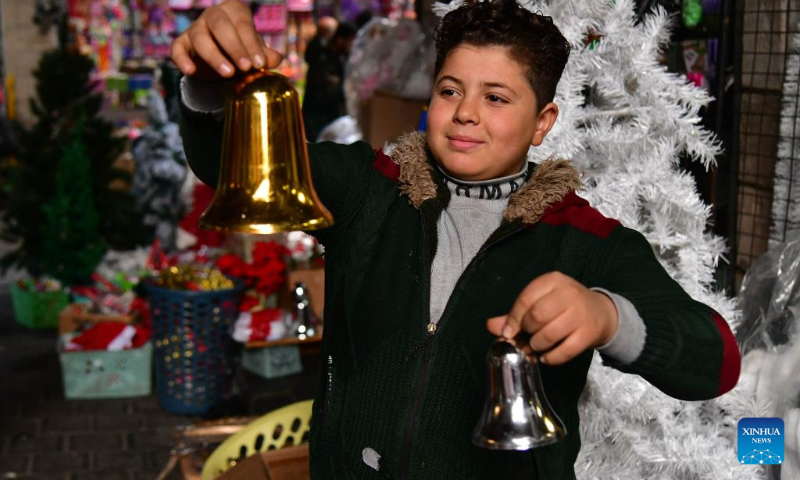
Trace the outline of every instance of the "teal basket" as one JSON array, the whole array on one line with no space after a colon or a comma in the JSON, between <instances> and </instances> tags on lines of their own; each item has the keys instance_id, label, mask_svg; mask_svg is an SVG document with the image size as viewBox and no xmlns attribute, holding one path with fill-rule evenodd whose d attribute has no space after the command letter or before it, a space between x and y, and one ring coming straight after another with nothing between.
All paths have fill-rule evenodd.
<instances>
[{"instance_id":1,"label":"teal basket","mask_svg":"<svg viewBox=\"0 0 800 480\"><path fill-rule=\"evenodd\" d=\"M244 369L262 377L268 379L282 377L302 372L302 364L300 350L297 345L284 345L265 348L248 349L243 352L241 364Z\"/></svg>"},{"instance_id":2,"label":"teal basket","mask_svg":"<svg viewBox=\"0 0 800 480\"><path fill-rule=\"evenodd\" d=\"M11 288L13 309L17 323L31 329L39 329L56 328L58 324L58 314L69 304L69 298L67 293L63 291L30 291L19 287L17 283L12 283Z\"/></svg>"},{"instance_id":3,"label":"teal basket","mask_svg":"<svg viewBox=\"0 0 800 480\"><path fill-rule=\"evenodd\" d=\"M139 348L117 351L84 351L60 353L65 397L69 399L91 399L145 396L150 395L152 390L152 369L153 347L149 341Z\"/></svg>"}]
</instances>

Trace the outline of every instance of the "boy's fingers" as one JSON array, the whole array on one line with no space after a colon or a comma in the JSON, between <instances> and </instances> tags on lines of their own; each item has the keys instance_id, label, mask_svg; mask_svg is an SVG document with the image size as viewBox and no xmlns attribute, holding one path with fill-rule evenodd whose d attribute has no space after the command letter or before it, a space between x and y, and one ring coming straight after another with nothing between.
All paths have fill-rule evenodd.
<instances>
[{"instance_id":1,"label":"boy's fingers","mask_svg":"<svg viewBox=\"0 0 800 480\"><path fill-rule=\"evenodd\" d=\"M559 365L568 362L582 353L589 347L589 343L586 341L585 336L581 331L576 331L565 339L556 347L552 351L548 352L541 357L542 362L549 365Z\"/></svg>"},{"instance_id":2,"label":"boy's fingers","mask_svg":"<svg viewBox=\"0 0 800 480\"><path fill-rule=\"evenodd\" d=\"M518 297L508 315L507 323L503 330L503 336L507 338L512 338L518 334L526 315L534 304L541 298L551 292L554 287L548 275L543 275L535 279L525 287Z\"/></svg>"},{"instance_id":3,"label":"boy's fingers","mask_svg":"<svg viewBox=\"0 0 800 480\"><path fill-rule=\"evenodd\" d=\"M284 58L279 52L269 47L262 36L258 35L258 39L260 42L261 50L265 56L266 60L266 68L269 69L277 68L280 65Z\"/></svg>"},{"instance_id":4,"label":"boy's fingers","mask_svg":"<svg viewBox=\"0 0 800 480\"><path fill-rule=\"evenodd\" d=\"M494 317L487 320L487 330L494 335L498 336L502 336L502 330L506 323L506 316L504 315L502 316Z\"/></svg>"},{"instance_id":5,"label":"boy's fingers","mask_svg":"<svg viewBox=\"0 0 800 480\"><path fill-rule=\"evenodd\" d=\"M529 333L535 333L561 315L570 306L569 302L565 300L559 290L554 289L536 300L531 306L523 315L521 323L521 329Z\"/></svg>"},{"instance_id":6,"label":"boy's fingers","mask_svg":"<svg viewBox=\"0 0 800 480\"><path fill-rule=\"evenodd\" d=\"M541 352L546 352L570 335L575 330L575 326L570 321L569 316L563 315L546 324L535 333L530 339L529 344L534 351Z\"/></svg>"},{"instance_id":7,"label":"boy's fingers","mask_svg":"<svg viewBox=\"0 0 800 480\"><path fill-rule=\"evenodd\" d=\"M196 70L196 66L192 60L189 53L188 38L182 35L173 42L171 46L171 59L183 74L190 75Z\"/></svg>"},{"instance_id":8,"label":"boy's fingers","mask_svg":"<svg viewBox=\"0 0 800 480\"><path fill-rule=\"evenodd\" d=\"M236 27L227 15L221 12L209 16L206 21L209 27L210 32L216 42L222 49L225 55L236 63L239 68L243 71L247 71L252 67L253 61L250 57L249 53L242 40Z\"/></svg>"},{"instance_id":9,"label":"boy's fingers","mask_svg":"<svg viewBox=\"0 0 800 480\"><path fill-rule=\"evenodd\" d=\"M195 33L191 39L191 42L196 53L202 59L211 67L224 77L229 77L233 75L234 70L227 58L222 53L213 39L208 33Z\"/></svg>"},{"instance_id":10,"label":"boy's fingers","mask_svg":"<svg viewBox=\"0 0 800 480\"><path fill-rule=\"evenodd\" d=\"M284 58L279 52L268 47L264 45L263 50L266 56L266 68L270 69L277 68L282 62Z\"/></svg>"},{"instance_id":11,"label":"boy's fingers","mask_svg":"<svg viewBox=\"0 0 800 480\"><path fill-rule=\"evenodd\" d=\"M250 58L255 68L262 68L268 65L268 60L263 50L263 41L260 36L256 31L253 23L246 20L239 20L237 23L237 29L240 39L247 51Z\"/></svg>"}]
</instances>

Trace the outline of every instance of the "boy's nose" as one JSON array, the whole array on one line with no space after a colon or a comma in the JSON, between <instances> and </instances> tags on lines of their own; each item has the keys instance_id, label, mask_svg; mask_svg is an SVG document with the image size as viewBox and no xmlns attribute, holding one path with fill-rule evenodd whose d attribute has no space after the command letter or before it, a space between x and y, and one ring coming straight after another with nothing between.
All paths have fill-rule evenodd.
<instances>
[{"instance_id":1,"label":"boy's nose","mask_svg":"<svg viewBox=\"0 0 800 480\"><path fill-rule=\"evenodd\" d=\"M465 99L459 103L454 115L454 121L461 124L468 124L470 123L475 124L479 123L479 117L476 109L472 101Z\"/></svg>"}]
</instances>

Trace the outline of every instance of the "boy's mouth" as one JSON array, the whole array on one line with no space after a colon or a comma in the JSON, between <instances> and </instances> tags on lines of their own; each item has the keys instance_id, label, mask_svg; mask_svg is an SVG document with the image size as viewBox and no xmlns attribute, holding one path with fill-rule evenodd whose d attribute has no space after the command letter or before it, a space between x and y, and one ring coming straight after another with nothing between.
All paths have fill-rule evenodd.
<instances>
[{"instance_id":1,"label":"boy's mouth","mask_svg":"<svg viewBox=\"0 0 800 480\"><path fill-rule=\"evenodd\" d=\"M473 149L483 144L484 142L474 138L466 136L458 135L448 135L446 137L451 148L458 150L468 150Z\"/></svg>"}]
</instances>

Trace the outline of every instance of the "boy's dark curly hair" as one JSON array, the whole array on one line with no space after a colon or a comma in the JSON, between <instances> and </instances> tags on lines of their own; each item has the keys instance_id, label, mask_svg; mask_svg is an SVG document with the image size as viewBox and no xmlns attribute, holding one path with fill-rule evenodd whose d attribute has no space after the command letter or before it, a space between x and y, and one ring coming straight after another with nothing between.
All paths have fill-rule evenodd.
<instances>
[{"instance_id":1,"label":"boy's dark curly hair","mask_svg":"<svg viewBox=\"0 0 800 480\"><path fill-rule=\"evenodd\" d=\"M482 1L468 0L462 6L448 13L436 28L434 33L437 55L435 67L435 78L439 73L446 58L452 50L463 44L475 46L499 46L508 47L511 55L524 69L528 80L537 98L537 104L540 109L553 100L556 88L570 54L570 46L550 17L531 12L518 4L516 0L486 0Z\"/></svg>"}]
</instances>

